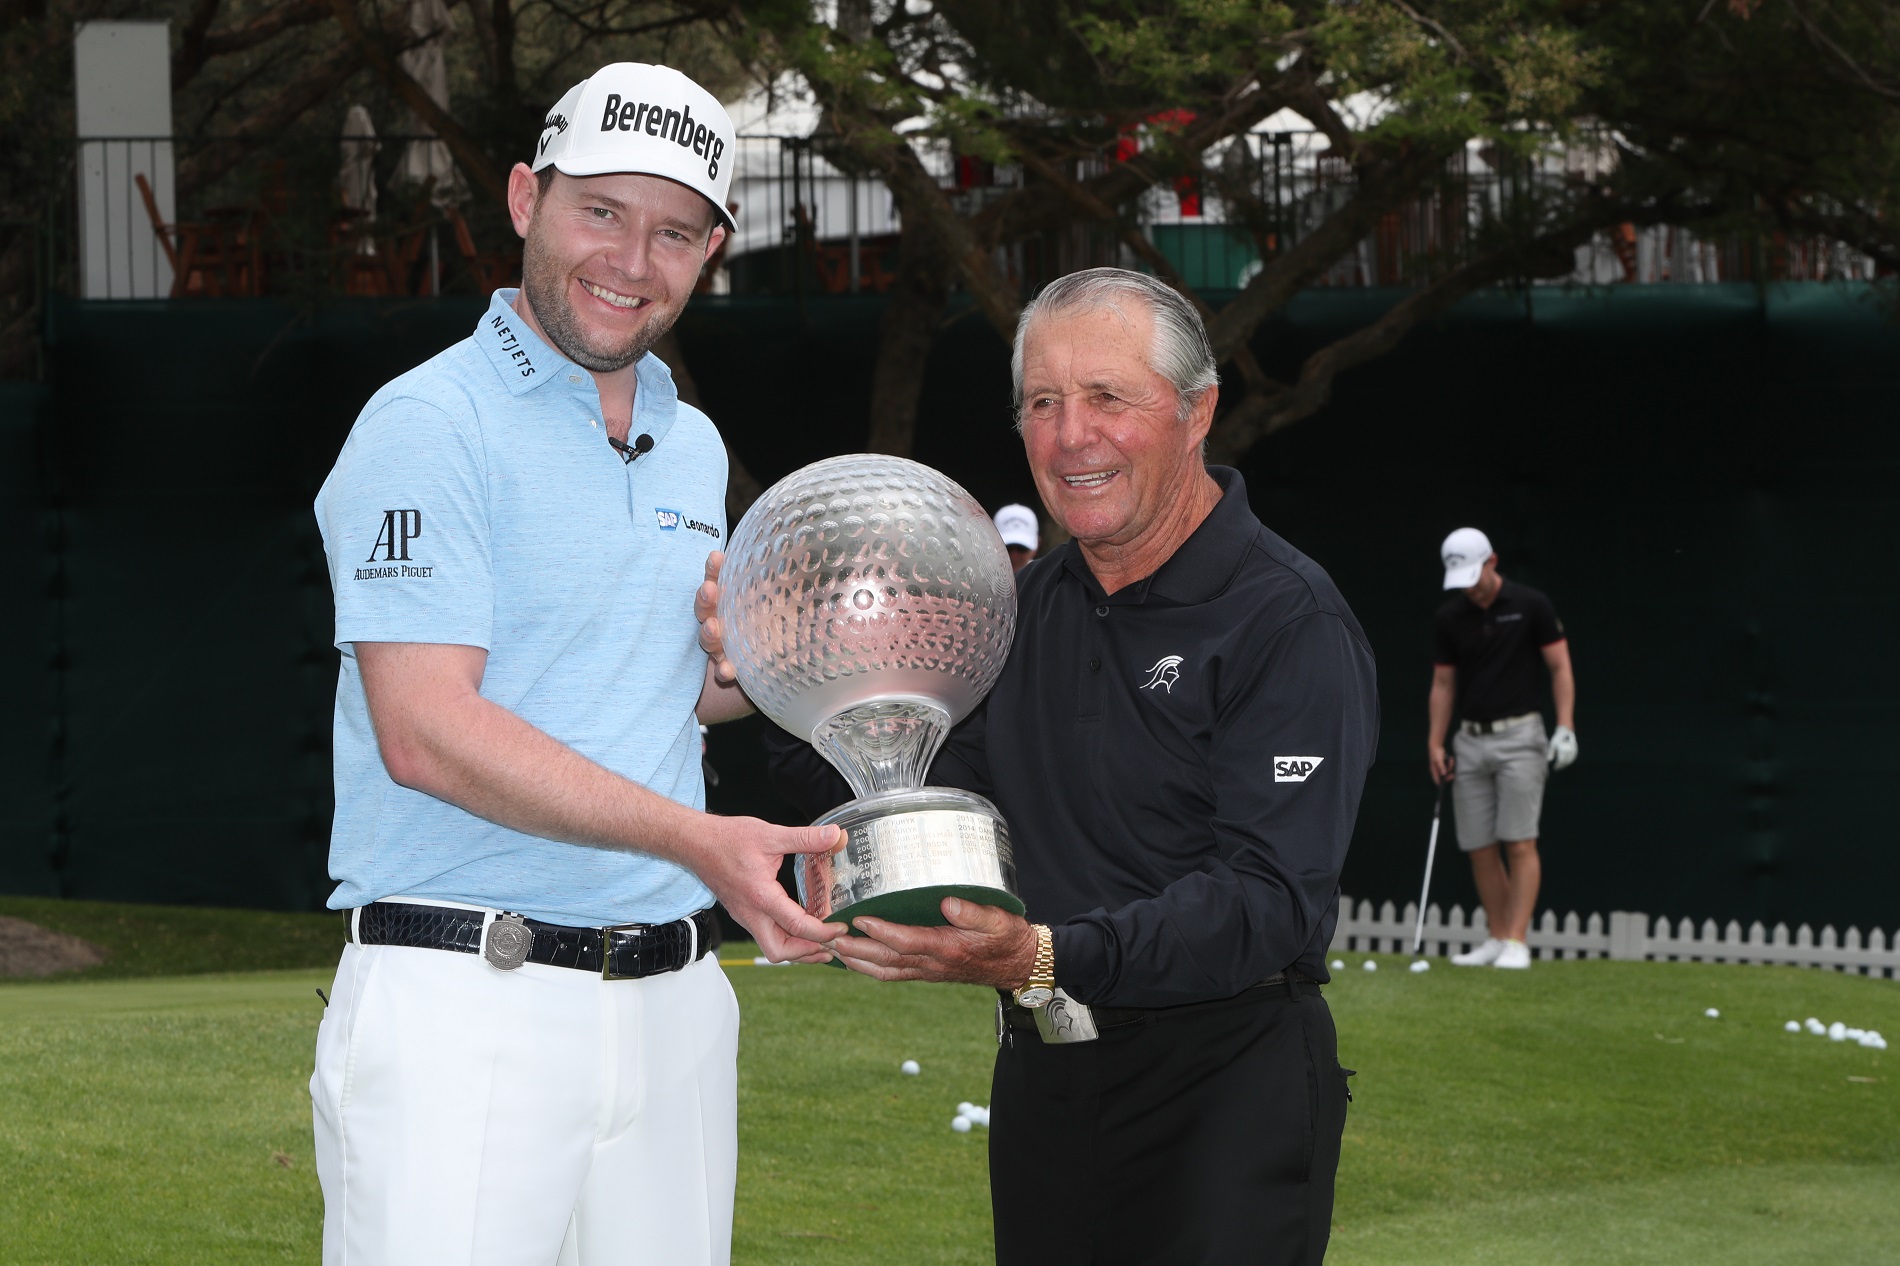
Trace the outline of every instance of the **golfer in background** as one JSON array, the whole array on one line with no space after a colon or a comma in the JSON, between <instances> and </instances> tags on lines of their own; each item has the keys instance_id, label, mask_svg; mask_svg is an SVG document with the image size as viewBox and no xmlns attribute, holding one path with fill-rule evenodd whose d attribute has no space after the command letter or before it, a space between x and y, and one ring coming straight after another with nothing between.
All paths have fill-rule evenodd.
<instances>
[{"instance_id":1,"label":"golfer in background","mask_svg":"<svg viewBox=\"0 0 1900 1266\"><path fill-rule=\"evenodd\" d=\"M1013 571L1018 572L1037 557L1039 550L1039 522L1034 511L1025 505L1009 504L999 509L992 519L1009 554Z\"/></svg>"},{"instance_id":2,"label":"golfer in background","mask_svg":"<svg viewBox=\"0 0 1900 1266\"><path fill-rule=\"evenodd\" d=\"M1433 676L1429 700L1428 759L1435 784L1450 780L1459 845L1469 857L1490 933L1482 945L1450 959L1455 965L1526 969L1532 964L1527 936L1542 878L1537 845L1543 793L1550 768L1565 769L1579 754L1574 725L1575 686L1564 628L1545 594L1503 577L1489 539L1475 527L1452 532L1441 545L1445 589L1461 591L1441 604L1435 622ZM1556 730L1547 736L1541 711L1546 674L1555 704ZM1449 752L1444 742L1455 718L1457 729Z\"/></svg>"},{"instance_id":3,"label":"golfer in background","mask_svg":"<svg viewBox=\"0 0 1900 1266\"><path fill-rule=\"evenodd\" d=\"M833 848L838 832L705 815L699 726L750 710L742 694L712 677L691 608L725 532L726 456L710 420L678 400L668 368L648 352L679 316L705 261L732 227L723 210L734 156L733 126L716 98L671 68L619 62L573 88L548 116L532 161L510 172L508 209L525 241L522 290L498 290L471 336L384 387L365 406L316 502L334 589L341 670L336 703L332 907L349 911L349 937L318 1037L312 1091L326 1266L705 1265L729 1260L736 1159L736 1000L716 960L715 897L776 959L806 958L844 929L809 918L776 884L784 854Z\"/></svg>"}]
</instances>

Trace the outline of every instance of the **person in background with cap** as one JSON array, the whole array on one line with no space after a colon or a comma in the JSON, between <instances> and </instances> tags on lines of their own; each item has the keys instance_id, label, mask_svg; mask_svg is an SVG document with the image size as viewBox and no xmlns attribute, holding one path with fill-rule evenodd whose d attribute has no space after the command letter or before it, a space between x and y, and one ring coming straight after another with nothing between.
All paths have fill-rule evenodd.
<instances>
[{"instance_id":1,"label":"person in background with cap","mask_svg":"<svg viewBox=\"0 0 1900 1266\"><path fill-rule=\"evenodd\" d=\"M657 1262L680 1266L728 1262L736 1164L736 1000L716 960L715 897L773 958L818 961L843 927L811 919L776 883L785 854L835 848L838 831L705 815L699 726L748 712L744 694L711 676L692 609L724 534L725 449L708 418L678 400L668 368L648 352L678 318L706 261L733 226L725 210L735 134L718 100L668 67L619 62L573 88L547 117L532 160L509 174L509 212L525 241L522 289L497 291L472 336L387 385L366 404L315 504L333 579L341 669L336 706L332 908L348 911L349 937L320 1029L312 1085L325 1266Z\"/></svg>"},{"instance_id":2,"label":"person in background with cap","mask_svg":"<svg viewBox=\"0 0 1900 1266\"><path fill-rule=\"evenodd\" d=\"M1474 878L1486 915L1490 935L1479 947L1451 959L1455 965L1526 969L1532 960L1526 940L1541 880L1541 861L1537 848L1542 798L1548 770L1566 768L1579 754L1574 725L1575 686L1565 631L1545 594L1502 577L1488 537L1476 528L1460 528L1441 544L1445 589L1463 591L1443 602L1436 616L1433 678L1429 699L1428 759L1435 784L1451 781L1459 845L1471 860ZM1556 729L1547 739L1541 712L1543 676L1547 670L1555 703ZM1455 715L1459 726L1449 754L1444 742Z\"/></svg>"},{"instance_id":3,"label":"person in background with cap","mask_svg":"<svg viewBox=\"0 0 1900 1266\"><path fill-rule=\"evenodd\" d=\"M1039 522L1035 512L1025 505L1013 503L1001 507L993 517L994 523L1008 551L1013 571L1018 572L1037 557L1039 549Z\"/></svg>"}]
</instances>

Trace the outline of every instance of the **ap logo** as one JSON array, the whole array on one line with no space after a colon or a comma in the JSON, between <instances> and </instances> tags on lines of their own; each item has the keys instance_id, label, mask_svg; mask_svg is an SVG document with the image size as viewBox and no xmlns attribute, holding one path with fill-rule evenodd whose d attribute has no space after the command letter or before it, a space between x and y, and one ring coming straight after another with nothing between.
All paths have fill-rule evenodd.
<instances>
[{"instance_id":1,"label":"ap logo","mask_svg":"<svg viewBox=\"0 0 1900 1266\"><path fill-rule=\"evenodd\" d=\"M1279 783L1289 782L1296 783L1304 782L1317 769L1324 759L1323 757L1299 756L1282 756L1274 758L1274 782Z\"/></svg>"},{"instance_id":2,"label":"ap logo","mask_svg":"<svg viewBox=\"0 0 1900 1266\"><path fill-rule=\"evenodd\" d=\"M656 507L655 511L658 522L659 529L663 531L676 531L680 525L683 517L678 511Z\"/></svg>"}]
</instances>

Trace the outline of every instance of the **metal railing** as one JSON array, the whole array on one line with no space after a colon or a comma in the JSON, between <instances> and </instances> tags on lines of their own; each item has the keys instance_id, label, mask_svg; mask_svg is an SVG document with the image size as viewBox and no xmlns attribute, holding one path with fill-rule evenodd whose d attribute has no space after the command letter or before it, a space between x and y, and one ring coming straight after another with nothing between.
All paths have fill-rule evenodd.
<instances>
[{"instance_id":1,"label":"metal railing","mask_svg":"<svg viewBox=\"0 0 1900 1266\"><path fill-rule=\"evenodd\" d=\"M297 293L406 294L476 293L513 280L520 246L500 209L415 178L417 171L451 170L434 137L388 136L304 147L292 157L259 157L227 140L172 137L89 138L75 143L64 195L48 208L49 286L80 299L121 299ZM1097 264L1138 265L1119 231L1131 224L1198 290L1232 290L1316 229L1352 195L1354 174L1316 132L1262 131L1230 139L1213 156L1207 176L1149 188L1121 212L1122 225L1081 221L1003 247L996 262L1026 296L1054 276ZM874 293L892 286L901 217L889 189L828 159L823 138L738 137L730 196L739 228L705 283L714 292L788 295ZM1417 286L1471 255L1495 226L1522 218L1578 180L1601 178L1617 158L1609 145L1580 145L1519 159L1474 145L1455 155L1429 187L1390 213L1316 280L1323 287ZM1836 241L1699 236L1677 228L1622 226L1577 249L1575 270L1555 284L1871 279L1873 262ZM919 158L959 211L970 213L1023 187L1023 171L955 154L944 144L919 142ZM1138 137L1075 165L1082 180L1138 152Z\"/></svg>"},{"instance_id":2,"label":"metal railing","mask_svg":"<svg viewBox=\"0 0 1900 1266\"><path fill-rule=\"evenodd\" d=\"M1243 287L1260 268L1317 229L1352 194L1354 174L1319 132L1260 131L1231 139L1213 157L1209 177L1148 188L1124 213L1194 288L1215 291ZM727 257L734 291L801 288L854 292L887 288L891 279L884 262L902 224L889 190L828 162L818 138L742 136L733 187L741 229ZM1474 144L1452 158L1431 186L1393 211L1317 280L1318 285L1360 287L1419 285L1471 255L1493 226L1524 218L1580 180L1600 180L1617 162L1614 146L1600 143L1554 148L1524 159ZM1814 239L1707 237L1668 225L1607 231L1577 250L1575 271L1547 283L1600 285L1790 280L1868 280L1876 274L1873 261L1838 242ZM1026 293L1066 271L1103 264L1139 265L1111 224L1082 223L1007 247L998 262ZM961 211L972 211L1023 186L1022 169L954 155L938 145L918 148L925 165ZM1136 152L1134 140L1076 165L1072 175L1083 180Z\"/></svg>"},{"instance_id":3,"label":"metal railing","mask_svg":"<svg viewBox=\"0 0 1900 1266\"><path fill-rule=\"evenodd\" d=\"M248 297L270 294L428 295L484 289L518 270L519 243L500 210L468 197L462 185L414 179L415 171L453 171L441 142L431 136L339 137L332 146L308 146L266 156L237 140L172 137L81 138L71 144L69 169L58 179L40 231L47 244L51 290L71 297L94 300Z\"/></svg>"}]
</instances>

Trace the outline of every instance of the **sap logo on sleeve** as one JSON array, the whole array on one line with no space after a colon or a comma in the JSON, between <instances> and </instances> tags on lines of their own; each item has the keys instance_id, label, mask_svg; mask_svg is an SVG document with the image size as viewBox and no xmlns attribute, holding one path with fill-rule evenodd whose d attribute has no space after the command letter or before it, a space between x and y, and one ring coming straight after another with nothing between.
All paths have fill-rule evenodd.
<instances>
[{"instance_id":1,"label":"sap logo on sleeve","mask_svg":"<svg viewBox=\"0 0 1900 1266\"><path fill-rule=\"evenodd\" d=\"M1280 756L1274 758L1274 782L1279 783L1302 783L1318 768L1325 758L1309 756Z\"/></svg>"}]
</instances>

